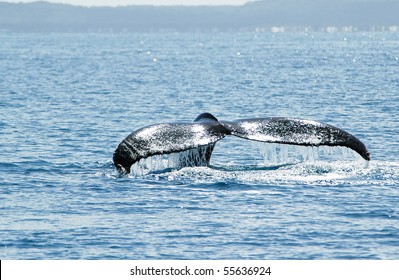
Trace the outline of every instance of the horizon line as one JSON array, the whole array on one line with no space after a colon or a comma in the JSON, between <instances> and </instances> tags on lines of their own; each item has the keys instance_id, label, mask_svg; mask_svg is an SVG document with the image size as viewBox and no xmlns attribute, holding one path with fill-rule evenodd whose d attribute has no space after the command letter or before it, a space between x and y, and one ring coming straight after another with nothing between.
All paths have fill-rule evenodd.
<instances>
[{"instance_id":1,"label":"horizon line","mask_svg":"<svg viewBox=\"0 0 399 280\"><path fill-rule=\"evenodd\" d=\"M0 4L2 3L18 5L31 4L37 4L44 3L42 4L62 5L78 7L91 8L112 8L135 7L241 7L247 4L253 2L257 2L261 0L249 0L245 3L241 4L215 4L217 5L209 4L187 4L189 5L183 4L134 4L108 5L104 4L96 5L92 5L76 4L70 3L54 2L43 0L32 1L26 2L20 2L22 1L16 2L2 1L0 0Z\"/></svg>"}]
</instances>

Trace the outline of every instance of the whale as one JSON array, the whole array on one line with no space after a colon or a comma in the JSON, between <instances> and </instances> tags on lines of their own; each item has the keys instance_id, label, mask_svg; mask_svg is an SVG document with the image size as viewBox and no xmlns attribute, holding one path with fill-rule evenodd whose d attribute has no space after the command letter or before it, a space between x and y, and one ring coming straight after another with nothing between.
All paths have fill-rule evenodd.
<instances>
[{"instance_id":1,"label":"whale","mask_svg":"<svg viewBox=\"0 0 399 280\"><path fill-rule=\"evenodd\" d=\"M206 112L200 114L191 123L163 123L146 126L135 131L122 140L116 148L113 155L113 160L116 170L123 174L129 174L133 165L141 160L152 156L176 153L197 149L202 156L194 157L184 164L190 166L205 166L209 165L213 150L217 142L228 136L233 136L249 140L261 142L306 146L340 146L352 149L368 162L371 158L370 154L365 145L353 135L335 126L311 120L297 118L281 117L254 118L240 119L229 121L219 120L210 113Z\"/></svg>"}]
</instances>

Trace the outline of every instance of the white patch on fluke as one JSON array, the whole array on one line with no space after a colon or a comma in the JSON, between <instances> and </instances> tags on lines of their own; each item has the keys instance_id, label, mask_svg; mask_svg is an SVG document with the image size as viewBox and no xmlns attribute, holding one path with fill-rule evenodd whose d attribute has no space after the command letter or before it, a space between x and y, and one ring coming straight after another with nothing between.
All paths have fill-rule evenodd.
<instances>
[{"instance_id":1,"label":"white patch on fluke","mask_svg":"<svg viewBox=\"0 0 399 280\"><path fill-rule=\"evenodd\" d=\"M155 126L150 126L138 132L137 132L136 136L137 138L148 139L152 137L158 133L165 125L153 125Z\"/></svg>"},{"instance_id":2,"label":"white patch on fluke","mask_svg":"<svg viewBox=\"0 0 399 280\"><path fill-rule=\"evenodd\" d=\"M193 142L200 146L206 145L210 143L211 142L209 138L207 130L201 125L194 125L192 128L192 130L195 134L195 139L193 139Z\"/></svg>"}]
</instances>

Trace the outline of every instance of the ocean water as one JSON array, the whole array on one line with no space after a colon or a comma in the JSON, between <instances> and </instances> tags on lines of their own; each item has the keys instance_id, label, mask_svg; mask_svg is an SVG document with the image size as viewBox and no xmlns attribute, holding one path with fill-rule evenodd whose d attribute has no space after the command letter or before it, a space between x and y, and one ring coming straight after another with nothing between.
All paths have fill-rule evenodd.
<instances>
[{"instance_id":1,"label":"ocean water","mask_svg":"<svg viewBox=\"0 0 399 280\"><path fill-rule=\"evenodd\" d=\"M170 33L132 34L24 34L0 33L0 259L399 259L399 33ZM150 124L166 122L190 122L201 112L210 112L220 119L231 120L242 118L279 116L305 118L335 125L353 134L363 141L370 151L373 160L366 162L350 151L342 148L316 149L260 144L228 136L217 144L209 167L168 168L159 170L159 158L151 159L129 176L119 176L113 167L112 154L121 140L134 130Z\"/></svg>"}]
</instances>

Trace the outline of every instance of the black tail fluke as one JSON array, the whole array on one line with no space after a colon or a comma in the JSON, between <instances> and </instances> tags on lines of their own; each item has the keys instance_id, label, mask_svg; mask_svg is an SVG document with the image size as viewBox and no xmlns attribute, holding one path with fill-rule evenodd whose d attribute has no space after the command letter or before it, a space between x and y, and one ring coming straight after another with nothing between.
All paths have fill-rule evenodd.
<instances>
[{"instance_id":1,"label":"black tail fluke","mask_svg":"<svg viewBox=\"0 0 399 280\"><path fill-rule=\"evenodd\" d=\"M113 155L114 163L117 169L122 173L128 174L132 165L140 160L151 156L175 153L206 146L206 154L208 164L216 142L224 137L229 133L225 127L221 125L215 117L208 113L205 113L198 116L193 123L170 123L151 125L140 129L132 133L123 140L118 146Z\"/></svg>"},{"instance_id":2,"label":"black tail fluke","mask_svg":"<svg viewBox=\"0 0 399 280\"><path fill-rule=\"evenodd\" d=\"M239 137L256 141L274 143L308 146L340 146L347 147L355 151L359 154L366 160L370 160L370 154L364 144L354 136L343 130L330 125L318 122L300 119L288 118L255 118L253 119L243 119L230 122L221 122L232 134Z\"/></svg>"},{"instance_id":3,"label":"black tail fluke","mask_svg":"<svg viewBox=\"0 0 399 280\"><path fill-rule=\"evenodd\" d=\"M262 118L244 119L233 121L220 121L209 113L202 113L191 123L170 123L151 125L140 129L127 136L118 146L113 155L114 164L121 173L130 173L130 167L141 159L156 155L168 154L180 152L201 147L206 147L206 161L208 165L215 143L228 135L232 135L246 139L263 142L309 146L343 146L354 150L366 160L370 160L370 154L364 144L354 136L345 131L333 126L313 121L290 118ZM196 166L195 161L189 166Z\"/></svg>"}]
</instances>

